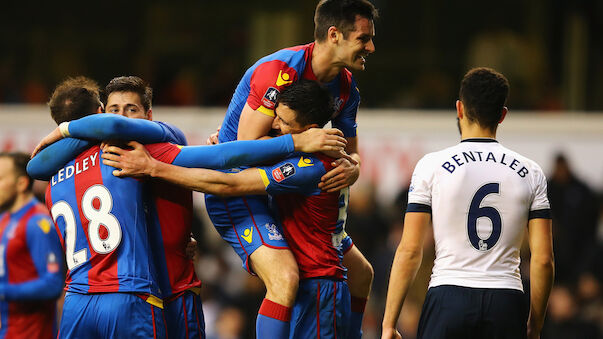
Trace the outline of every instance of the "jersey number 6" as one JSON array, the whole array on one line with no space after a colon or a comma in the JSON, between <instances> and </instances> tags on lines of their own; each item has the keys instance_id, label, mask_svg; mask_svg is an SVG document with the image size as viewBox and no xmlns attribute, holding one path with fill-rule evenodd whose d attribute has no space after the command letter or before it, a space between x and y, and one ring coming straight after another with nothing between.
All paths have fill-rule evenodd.
<instances>
[{"instance_id":1,"label":"jersey number 6","mask_svg":"<svg viewBox=\"0 0 603 339\"><path fill-rule=\"evenodd\" d=\"M500 183L488 183L479 188L475 194L471 202L467 221L468 235L471 245L476 249L482 251L486 251L495 246L499 239L501 234L502 222L500 214L494 207L480 207L482 200L489 194L499 194ZM477 231L477 220L482 217L485 217L491 220L492 230L489 237L485 239L480 238Z\"/></svg>"},{"instance_id":2,"label":"jersey number 6","mask_svg":"<svg viewBox=\"0 0 603 339\"><path fill-rule=\"evenodd\" d=\"M122 231L119 222L115 216L110 213L113 205L113 200L111 195L107 188L101 185L93 185L83 194L81 205L82 212L88 221L88 239L92 249L97 253L102 254L107 254L113 251L119 246L122 236ZM51 213L55 222L62 215L65 223L65 250L66 259L69 270L82 264L87 260L87 250L84 248L76 252L75 251L77 229L75 216L71 207L66 201L59 201L52 206ZM107 236L101 239L101 224L105 227ZM98 208L93 205L96 199L99 203Z\"/></svg>"}]
</instances>

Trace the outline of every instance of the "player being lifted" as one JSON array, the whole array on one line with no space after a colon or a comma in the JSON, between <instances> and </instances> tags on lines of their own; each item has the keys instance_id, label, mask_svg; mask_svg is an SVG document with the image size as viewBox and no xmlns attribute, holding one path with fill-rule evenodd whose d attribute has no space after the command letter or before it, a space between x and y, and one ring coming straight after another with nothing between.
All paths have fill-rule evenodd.
<instances>
[{"instance_id":1,"label":"player being lifted","mask_svg":"<svg viewBox=\"0 0 603 339\"><path fill-rule=\"evenodd\" d=\"M109 147L103 161L120 169L117 175L148 175L200 191L223 195L272 194L278 213L278 219L281 223L283 236L275 226L267 230L268 237L277 238L285 236L299 268L300 276L300 285L292 312L289 338L348 338L350 329L350 295L346 281L346 270L342 262L343 257L342 242L345 237L345 223L349 192L348 187L336 192L326 192L317 187L321 177L332 168L333 159L321 154L297 153L273 165L231 171L227 173L178 167L154 161L139 144L133 152ZM282 90L276 105L273 128L280 133L300 133L309 128L322 126L332 117L332 98L327 90L314 81L301 80ZM243 240L252 233L240 235Z\"/></svg>"},{"instance_id":2,"label":"player being lifted","mask_svg":"<svg viewBox=\"0 0 603 339\"><path fill-rule=\"evenodd\" d=\"M417 164L412 177L403 234L393 262L384 317L382 338L400 338L396 325L404 299L419 267L422 257L423 239L432 220L436 251L436 256L427 294L419 323L418 338L538 338L544 320L547 302L553 281L553 259L550 205L547 196L547 183L541 168L533 161L499 144L496 139L496 130L507 114L506 101L509 89L508 81L502 74L487 68L477 68L469 71L462 80L456 108L461 136L460 144L424 156ZM531 252L530 269L530 311L528 316L519 268L520 260L519 252L526 228Z\"/></svg>"},{"instance_id":3,"label":"player being lifted","mask_svg":"<svg viewBox=\"0 0 603 339\"><path fill-rule=\"evenodd\" d=\"M103 194L105 198L127 199L127 203L114 205L119 208L119 213L105 210L109 207L100 210L99 206L92 205L92 216L105 212L104 214L115 214L118 226L122 224L130 224L141 225L137 231L136 235L141 237L118 242L113 248L108 241L109 237L103 239L103 228L99 226L99 238L104 247L112 247L112 250L104 254L108 256L95 259L94 255L98 255L97 251L92 251L89 246L77 252L78 265L71 265L70 268L74 268L86 262L90 262L88 269L98 271L99 262L104 263L120 260L121 265L116 278L112 276L112 270L96 276L95 283L108 286L94 288L86 285L86 272L79 271L80 285L69 284L68 288L77 295L77 300L81 299L100 308L93 314L102 314L100 323L90 319L80 318L75 319L69 318L64 327L71 327L61 332L64 336L74 335L83 331L99 331L103 328L110 331L124 330L117 324L128 317L120 316L119 312L110 317L101 311L108 311L97 303L104 300L86 300L92 298L106 299L117 296L108 295L109 292L130 292L127 285L132 279L123 279L123 283L120 282L119 274L131 277L143 276L138 281L145 281L146 285L155 286L157 280L161 281L169 278L167 296L173 296L175 292L169 284L172 280L170 269L165 267L165 263L158 266L160 279L147 272L153 272L157 264L162 262L148 263L149 251L147 227L143 227L145 212L139 210L145 205L150 206L162 199L167 199L163 194L152 195L153 202L145 200L140 196L135 196L144 191L145 187L138 188L141 184L137 182L118 180L113 183L116 178L109 174L109 178L101 178L106 180L94 186L97 191L103 187L107 192L111 193L110 185L127 184L137 184L129 189L124 188L117 194ZM202 167L213 166L220 168L225 168L268 160L286 155L293 151L296 143L303 139L304 147L309 147L308 142L315 144L320 144L324 141L338 141L329 138L325 139L320 137L329 134L315 129L314 133L310 132L279 140L251 141L233 143L214 146L186 147L181 149L173 145L167 144L157 144L148 146L156 156L160 156L162 160L179 164L183 162ZM61 133L85 137L99 137L114 138L128 134L135 138L148 141L159 141L175 137L172 128L165 124L138 119L130 119L110 114L97 114L63 124L44 140L54 140L60 138ZM83 159L81 164L77 161L60 169L68 159L79 152L82 147L89 147L87 142L69 138L58 142L50 146L35 157L30 163L28 169L33 173L41 177L58 169L58 173L52 177L50 185L54 186L62 182L72 183L77 178L81 179L76 187L93 184L94 180L89 179L81 175L85 167L87 172L98 172L98 168L93 171L88 170L99 166L96 161L98 153L93 154L94 158ZM82 78L78 78L61 85L56 90L51 103L65 106L62 115L53 114L59 122L70 119L70 112L89 111L93 109L84 104L97 105L96 109L100 112L100 105L97 99L98 93L96 88L90 89L89 80ZM61 211L66 211L68 207L74 209L69 203L74 203L74 207L80 207L76 204L79 197L65 201L57 201L64 197L69 197L69 192L58 191L55 195L51 189L50 197L52 206L60 205ZM166 219L161 217L161 209L158 203L156 208L149 213L158 212L151 217L146 216L150 222L149 231L160 233L160 228L164 224L156 225L157 221L160 223ZM53 214L62 234L63 238L66 236L64 223L72 222L77 223L79 219L69 218L69 213L63 213ZM131 300L121 300L126 297L127 293L119 296L121 299L110 301L114 304L105 303L109 309L117 307L120 311L127 311L125 306L136 307L130 306ZM82 312L77 312L77 302L75 309L66 308L63 313L68 317L73 317ZM331 150L340 147L345 143L339 141L337 147L330 146L314 147L314 150ZM69 246L71 242L80 241L79 245L86 245L86 239L77 238L73 241L67 241L66 250L76 246ZM152 327L153 333L163 337L165 332L155 333L161 329L161 324L157 323ZM144 298L158 305L162 304L160 299L155 297L148 297ZM115 223L111 223L113 236L121 234ZM123 335L124 332L109 332L101 335ZM106 294L97 296L85 296L92 292L100 292ZM116 90L114 94L124 97L126 91ZM91 150L97 150L99 146L94 146L83 153L88 154ZM112 279L119 282L120 286L111 286ZM85 253L90 250L92 258L88 261ZM119 100L109 98L109 102L125 103ZM154 246L164 247L161 243L153 242ZM145 336L150 333L139 331L139 335ZM149 238L157 239L158 235L153 233ZM78 275L78 271L70 272L70 276ZM81 219L82 223L88 228L87 221ZM72 253L67 251L68 263ZM186 331L181 331L179 337L186 335ZM184 298L181 303L182 307L186 309ZM121 251L115 250L121 243ZM81 187L75 191L88 190ZM142 288L144 294L151 294ZM125 220L134 216L135 220ZM146 257L146 262L138 257ZM159 288L155 287L153 291L158 292ZM101 172L104 176L104 165ZM147 250L143 255L138 253ZM138 267L145 263L146 267ZM149 313L153 319L154 313ZM60 188L52 187L55 191ZM125 108L129 105L120 105ZM187 226L185 221L182 227ZM131 266L134 261L137 265ZM105 223L100 224L106 228ZM139 244L132 245L127 242ZM186 285L184 291L189 289ZM116 88L124 88L116 85ZM156 252L159 248L153 248ZM70 301L74 300L70 295ZM78 159L83 156L79 154ZM90 242L96 240L91 238ZM164 282L162 287L166 288ZM140 268L143 272L138 272ZM146 271L148 276L144 275ZM194 332L190 331L189 335ZM175 286L179 288L183 286Z\"/></svg>"},{"instance_id":4,"label":"player being lifted","mask_svg":"<svg viewBox=\"0 0 603 339\"><path fill-rule=\"evenodd\" d=\"M262 58L246 71L233 96L219 133L219 142L265 138L269 134L274 118L274 109L278 93L291 84L301 79L315 80L325 85L334 97L336 111L332 121L333 126L340 129L348 141L346 149L351 156L360 161L356 131L356 115L360 99L356 83L350 71L364 71L367 56L375 51L373 40L375 33L373 20L377 18L377 10L368 0L323 0L316 6L315 19L314 43L284 49ZM266 196L251 196L226 199L206 194L206 204L211 220L224 239L229 242L242 259L244 268L260 277L266 285L267 293L258 315L256 332L258 337L287 337L290 308L293 304L299 280L298 268L286 242L281 239L270 239L268 231L277 224L270 215ZM349 281L352 298L353 319L351 337L360 337L363 312L373 278L372 267L348 237L344 238L344 265L349 268ZM338 160L335 168L325 175L320 187L328 191L337 191L354 183L359 176L359 163L353 166L344 160ZM239 239L239 234L249 234L248 240Z\"/></svg>"}]
</instances>

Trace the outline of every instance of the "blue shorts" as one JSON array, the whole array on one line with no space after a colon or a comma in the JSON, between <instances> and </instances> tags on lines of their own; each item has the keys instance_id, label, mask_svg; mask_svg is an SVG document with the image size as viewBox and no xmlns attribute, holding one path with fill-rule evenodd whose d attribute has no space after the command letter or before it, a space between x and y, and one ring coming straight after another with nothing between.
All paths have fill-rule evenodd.
<instances>
[{"instance_id":1,"label":"blue shorts","mask_svg":"<svg viewBox=\"0 0 603 339\"><path fill-rule=\"evenodd\" d=\"M124 338L167 338L167 334L163 310L159 307L150 304L135 294L129 293L111 293L83 294L68 292L65 298L58 338L81 338L85 339Z\"/></svg>"},{"instance_id":2,"label":"blue shorts","mask_svg":"<svg viewBox=\"0 0 603 339\"><path fill-rule=\"evenodd\" d=\"M253 274L249 262L249 256L262 245L277 249L288 249L289 247L284 237L280 224L273 215L270 205L268 196L258 195L227 198L206 194L205 199L207 212L218 233L231 245L242 261L244 269ZM348 236L342 242L342 250L345 254L353 245L352 239Z\"/></svg>"},{"instance_id":3,"label":"blue shorts","mask_svg":"<svg viewBox=\"0 0 603 339\"><path fill-rule=\"evenodd\" d=\"M436 338L476 338L519 339L527 337L527 321L529 305L523 292L518 290L508 289L496 289L474 288L446 285L429 288L423 307L419 323L417 337L429 339Z\"/></svg>"},{"instance_id":4,"label":"blue shorts","mask_svg":"<svg viewBox=\"0 0 603 339\"><path fill-rule=\"evenodd\" d=\"M280 225L275 220L269 207L268 196L251 196L224 198L208 194L205 195L206 206L209 216L216 229L223 239L229 243L243 261L243 266L248 272L252 273L248 260L250 255L262 245L273 248L280 249L285 249L290 248L284 238Z\"/></svg>"},{"instance_id":5,"label":"blue shorts","mask_svg":"<svg viewBox=\"0 0 603 339\"><path fill-rule=\"evenodd\" d=\"M169 339L178 338L205 338L205 325L201 299L198 293L189 289L181 293L164 304Z\"/></svg>"},{"instance_id":6,"label":"blue shorts","mask_svg":"<svg viewBox=\"0 0 603 339\"><path fill-rule=\"evenodd\" d=\"M347 338L350 325L351 314L350 293L346 282L327 279L316 278L314 279L305 279L300 282L295 304L292 310L290 333L290 338L319 338L323 339L334 338Z\"/></svg>"}]
</instances>

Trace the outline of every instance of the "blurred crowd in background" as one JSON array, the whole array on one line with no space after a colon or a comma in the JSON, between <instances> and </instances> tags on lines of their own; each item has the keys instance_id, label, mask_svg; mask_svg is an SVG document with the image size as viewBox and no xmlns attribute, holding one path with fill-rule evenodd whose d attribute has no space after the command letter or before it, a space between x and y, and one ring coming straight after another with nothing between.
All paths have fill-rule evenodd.
<instances>
[{"instance_id":1,"label":"blurred crowd in background","mask_svg":"<svg viewBox=\"0 0 603 339\"><path fill-rule=\"evenodd\" d=\"M26 2L9 2L3 5L0 23L2 50L0 54L0 103L45 103L55 85L68 76L85 75L103 83L119 75L138 75L152 84L156 92L155 105L183 105L226 106L242 74L257 59L281 48L311 42L313 38L313 13L317 0L277 2L264 0L244 1L126 1L117 6L111 2L95 2L92 8L88 3L69 0L60 3L43 2L33 5ZM471 66L479 65L492 67L506 75L512 85L509 106L516 110L603 110L603 41L603 2L596 0L563 1L549 0L483 2L476 0L453 2L441 0L414 1L374 0L381 17L376 23L375 53L368 58L366 72L356 74L363 101L362 107L385 108L450 108L456 99L457 83Z\"/></svg>"}]
</instances>

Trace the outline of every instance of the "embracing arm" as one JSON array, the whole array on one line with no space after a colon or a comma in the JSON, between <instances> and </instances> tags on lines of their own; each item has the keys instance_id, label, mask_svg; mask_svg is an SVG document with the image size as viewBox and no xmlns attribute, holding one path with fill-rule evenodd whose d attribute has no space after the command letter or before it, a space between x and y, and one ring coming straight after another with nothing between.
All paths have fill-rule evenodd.
<instances>
[{"instance_id":1,"label":"embracing arm","mask_svg":"<svg viewBox=\"0 0 603 339\"><path fill-rule=\"evenodd\" d=\"M258 169L252 168L236 173L225 173L208 169L186 168L159 162L152 173L152 177L159 178L180 186L196 191L213 194L227 196L231 196L255 194L266 194L264 183Z\"/></svg>"},{"instance_id":2,"label":"embracing arm","mask_svg":"<svg viewBox=\"0 0 603 339\"><path fill-rule=\"evenodd\" d=\"M554 278L554 260L552 238L552 224L551 219L537 218L529 220L528 227L529 246L531 251L530 266L530 312L528 320L528 333L530 338L537 338L543 326L549 296L552 286Z\"/></svg>"},{"instance_id":3,"label":"embracing arm","mask_svg":"<svg viewBox=\"0 0 603 339\"><path fill-rule=\"evenodd\" d=\"M360 164L361 160L358 151L358 138L356 137L346 137L347 144L346 147L346 151L355 163L347 161L344 159L337 159L332 164L334 168L332 169L322 177L318 187L327 192L334 192L353 185L358 179L360 172Z\"/></svg>"},{"instance_id":4,"label":"embracing arm","mask_svg":"<svg viewBox=\"0 0 603 339\"><path fill-rule=\"evenodd\" d=\"M121 140L134 140L144 143L171 142L181 143L182 139L182 133L178 130L172 130L166 123L155 122L143 119L133 119L115 114L106 113L104 114L100 113L87 116L80 119L62 123L49 134L43 138L33 151L33 155L35 155L47 146L56 142L65 137L71 137L85 139L90 139L99 141L112 139Z\"/></svg>"},{"instance_id":5,"label":"embracing arm","mask_svg":"<svg viewBox=\"0 0 603 339\"><path fill-rule=\"evenodd\" d=\"M405 217L403 235L396 252L392 266L386 302L385 313L382 325L383 331L383 338L393 338L396 332L396 326L404 300L420 266L422 260L423 248L423 241L430 222L431 213L421 212L407 212Z\"/></svg>"},{"instance_id":6,"label":"embracing arm","mask_svg":"<svg viewBox=\"0 0 603 339\"><path fill-rule=\"evenodd\" d=\"M75 138L65 138L54 143L42 150L31 159L27 166L27 172L32 178L46 181L67 163L92 145L92 142Z\"/></svg>"}]
</instances>

